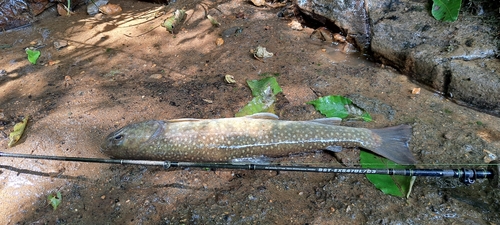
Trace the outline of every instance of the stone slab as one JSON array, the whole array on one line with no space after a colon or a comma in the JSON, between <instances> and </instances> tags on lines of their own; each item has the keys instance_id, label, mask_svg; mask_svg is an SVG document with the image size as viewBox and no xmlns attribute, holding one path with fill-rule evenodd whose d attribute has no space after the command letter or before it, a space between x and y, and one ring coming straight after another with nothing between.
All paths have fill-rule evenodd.
<instances>
[{"instance_id":1,"label":"stone slab","mask_svg":"<svg viewBox=\"0 0 500 225\"><path fill-rule=\"evenodd\" d=\"M486 111L500 116L500 60L496 59L485 59L483 60L466 61L460 60L452 60L450 63L450 81L448 91L451 99L456 99L474 106L482 111Z\"/></svg>"},{"instance_id":2,"label":"stone slab","mask_svg":"<svg viewBox=\"0 0 500 225\"><path fill-rule=\"evenodd\" d=\"M302 0L297 2L298 7L303 11L319 15L332 21L342 29L349 30L348 35L353 37L361 50L365 52L371 52L378 61L396 68L416 81L430 87L459 102L465 103L479 110L500 116L500 111L498 107L500 76L500 70L483 66L498 63L499 50L498 29L488 18L498 13L498 7L489 7L492 2L482 1L476 1L477 8L484 4L480 13L477 9L476 16L467 11L463 12L455 22L444 22L435 20L430 14L431 1L423 0L373 0L369 1L357 0L345 0L341 1L325 0ZM369 39L358 39L363 35ZM470 79L465 83L462 79Z\"/></svg>"}]
</instances>

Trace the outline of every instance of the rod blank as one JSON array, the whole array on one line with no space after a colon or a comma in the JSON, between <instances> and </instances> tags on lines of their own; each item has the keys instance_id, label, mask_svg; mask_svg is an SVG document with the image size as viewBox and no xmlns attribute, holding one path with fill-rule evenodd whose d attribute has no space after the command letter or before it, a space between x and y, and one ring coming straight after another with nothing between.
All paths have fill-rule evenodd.
<instances>
[{"instance_id":1,"label":"rod blank","mask_svg":"<svg viewBox=\"0 0 500 225\"><path fill-rule=\"evenodd\" d=\"M36 155L9 153L0 152L0 157L22 158L65 161L98 163L132 165L161 166L166 169L173 167L187 167L210 168L235 169L252 170L288 171L303 172L335 173L352 174L369 174L390 175L413 176L438 177L451 177L460 179L463 183L468 184L474 183L476 179L489 179L493 187L499 188L499 176L500 170L498 161L493 161L489 164L488 169L467 169L463 168L459 169L385 169L355 168L318 167L302 166L265 165L259 164L239 164L208 162L178 162L164 161L142 160L110 159L55 156Z\"/></svg>"}]
</instances>

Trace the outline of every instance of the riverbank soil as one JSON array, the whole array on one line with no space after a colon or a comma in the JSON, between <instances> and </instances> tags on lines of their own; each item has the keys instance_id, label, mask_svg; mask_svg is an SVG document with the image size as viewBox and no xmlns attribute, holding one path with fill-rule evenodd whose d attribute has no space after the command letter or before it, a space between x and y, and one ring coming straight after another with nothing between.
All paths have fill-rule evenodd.
<instances>
[{"instance_id":1,"label":"riverbank soil","mask_svg":"<svg viewBox=\"0 0 500 225\"><path fill-rule=\"evenodd\" d=\"M115 16L104 15L88 16L85 7L76 8L70 17L57 16L55 12L26 28L0 33L0 144L1 151L27 154L107 158L98 149L106 135L125 125L149 119L202 118L233 117L252 97L245 80L260 78L262 73L279 73L277 79L283 90L276 103L276 114L286 120L307 120L324 117L306 102L327 95L344 95L365 108L374 118L373 122L342 122L346 126L377 128L405 124L414 126L410 149L417 159L419 168L485 168L485 159L500 155L500 119L456 104L438 94L423 88L417 94L415 90L420 86L390 67L372 62L342 43L335 45L310 37L313 28L291 29L291 17L278 17L294 12L280 7L258 7L247 1L180 1L167 6L129 0L117 1L123 11ZM352 175L186 168L164 170L156 167L97 164L25 159L0 158L0 224L354 224L499 224L499 190L491 188L487 180L478 180L469 187L451 178L417 178L409 199L386 195L374 187L363 175ZM344 149L341 153L333 154L321 151L287 156L275 161L287 165L305 165L340 167L358 165L359 149ZM176 10L185 8L187 17L172 34L159 25ZM15 123L29 116L29 122L23 137L14 147L7 148L9 134ZM26 47L35 47L42 53L35 66L30 63L25 52ZM274 56L257 60L250 51L258 46L265 47ZM47 198L59 192L63 200L54 211ZM221 26L213 26L206 15L215 17ZM232 75L236 83L228 84L223 77ZM223 38L223 45L215 44L218 38Z\"/></svg>"}]
</instances>

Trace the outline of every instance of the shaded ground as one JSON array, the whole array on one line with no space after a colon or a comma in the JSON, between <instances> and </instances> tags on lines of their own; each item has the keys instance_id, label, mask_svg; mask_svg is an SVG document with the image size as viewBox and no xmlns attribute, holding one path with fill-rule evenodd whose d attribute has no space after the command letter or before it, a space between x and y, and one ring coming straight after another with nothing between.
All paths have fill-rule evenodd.
<instances>
[{"instance_id":1,"label":"shaded ground","mask_svg":"<svg viewBox=\"0 0 500 225\"><path fill-rule=\"evenodd\" d=\"M0 78L0 109L3 113L1 132L6 134L20 117L30 115L30 123L24 136L16 147L1 150L9 152L88 157L106 157L99 152L99 144L108 133L127 124L147 119L166 119L186 117L205 118L231 117L252 98L244 80L259 78L258 74L265 72L280 72L278 79L285 93L279 96L276 112L282 119L305 120L322 117L306 102L321 96L333 94L348 95L367 106L376 121L371 123L347 122L347 126L382 127L406 123L415 127L411 147L422 167L444 167L448 164L484 164L485 149L499 156L500 142L500 119L453 104L435 93L424 90L418 95L412 95L411 90L417 86L390 68L367 62L355 55L345 55L335 46L309 39L312 29L294 31L287 26L288 21L276 17L280 9L258 8L243 1L191 1L175 3L167 7L168 15L176 8L187 8L188 18L177 35L168 34L162 27L153 30L166 16L150 21L158 5L132 1L120 1L123 11L119 16L99 18L86 16L84 8L69 18L53 17L25 29L0 34L0 44L11 44L11 48L0 50L0 69L6 71ZM409 223L414 224L499 224L499 190L492 190L484 180L467 187L452 179L418 178L410 198L404 199L385 195L376 189L362 176L282 172L181 169L164 171L160 168L92 164L3 158L0 162L0 224L306 224L354 223L383 224ZM342 154L332 155L324 152L295 155L281 159L282 163L341 166L337 161L356 163L358 151L346 148ZM38 65L30 65L23 50L33 41L41 46L42 55ZM258 45L266 47L276 55L263 63L253 58L249 51ZM243 28L242 34L225 38L224 46L216 46L215 41L223 31L236 26ZM47 203L47 196L58 191L62 192L63 202L55 212ZM71 45L58 51L52 46L56 40L67 40ZM205 17L205 13L215 16L222 25L215 29ZM234 85L225 84L224 74L232 74L238 82ZM0 145L7 146L5 134ZM246 18L236 18L242 12ZM48 66L49 61L59 62Z\"/></svg>"}]
</instances>

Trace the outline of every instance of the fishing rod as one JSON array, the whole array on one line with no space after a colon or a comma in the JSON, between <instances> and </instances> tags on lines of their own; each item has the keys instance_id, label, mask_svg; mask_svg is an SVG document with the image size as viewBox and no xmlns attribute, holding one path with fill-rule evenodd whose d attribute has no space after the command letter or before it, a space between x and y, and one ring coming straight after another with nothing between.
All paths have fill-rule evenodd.
<instances>
[{"instance_id":1,"label":"fishing rod","mask_svg":"<svg viewBox=\"0 0 500 225\"><path fill-rule=\"evenodd\" d=\"M488 179L493 187L500 188L499 180L500 166L500 162L496 161L490 162L487 169L468 169L464 168L458 169L394 169L388 168L384 169L374 168L359 168L325 167L295 166L255 164L237 164L227 163L205 162L179 162L165 161L143 160L117 159L89 158L39 155L21 154L0 152L0 157L51 160L96 163L130 165L161 166L165 169L176 167L190 167L220 169L262 170L281 171L312 172L327 173L358 174L398 175L405 176L440 177L450 177L457 178L465 184L472 184L478 179Z\"/></svg>"}]
</instances>

